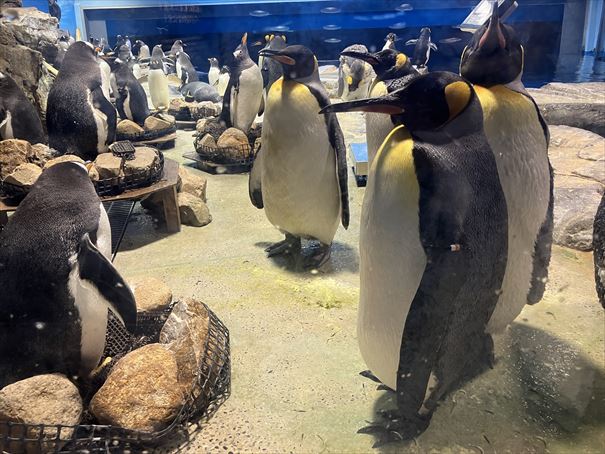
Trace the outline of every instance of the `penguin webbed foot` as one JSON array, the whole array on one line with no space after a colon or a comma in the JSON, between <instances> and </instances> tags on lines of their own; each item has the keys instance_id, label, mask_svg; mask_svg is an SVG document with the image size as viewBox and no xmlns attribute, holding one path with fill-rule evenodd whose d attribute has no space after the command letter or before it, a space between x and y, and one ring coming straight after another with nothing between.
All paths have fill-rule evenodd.
<instances>
[{"instance_id":1,"label":"penguin webbed foot","mask_svg":"<svg viewBox=\"0 0 605 454\"><path fill-rule=\"evenodd\" d=\"M379 378L374 375L370 370L366 370L359 373L362 377L367 378L377 383L382 384L382 383Z\"/></svg>"},{"instance_id":2,"label":"penguin webbed foot","mask_svg":"<svg viewBox=\"0 0 605 454\"><path fill-rule=\"evenodd\" d=\"M331 244L326 244L320 243L319 247L316 247L312 254L304 258L304 265L305 269L318 269L324 265L331 257Z\"/></svg>"},{"instance_id":3,"label":"penguin webbed foot","mask_svg":"<svg viewBox=\"0 0 605 454\"><path fill-rule=\"evenodd\" d=\"M380 417L386 420L385 422L375 422L365 427L360 428L356 433L363 434L374 435L377 439L372 448L378 448L387 444L395 442L407 441L411 440L422 433L428 426L430 419L426 419L418 417L412 418L405 417L396 409L394 410L380 410L378 413Z\"/></svg>"},{"instance_id":4,"label":"penguin webbed foot","mask_svg":"<svg viewBox=\"0 0 605 454\"><path fill-rule=\"evenodd\" d=\"M292 235L287 234L284 240L273 244L266 248L264 252L267 252L267 257L272 257L278 255L292 255L298 253L301 249L301 239Z\"/></svg>"}]
</instances>

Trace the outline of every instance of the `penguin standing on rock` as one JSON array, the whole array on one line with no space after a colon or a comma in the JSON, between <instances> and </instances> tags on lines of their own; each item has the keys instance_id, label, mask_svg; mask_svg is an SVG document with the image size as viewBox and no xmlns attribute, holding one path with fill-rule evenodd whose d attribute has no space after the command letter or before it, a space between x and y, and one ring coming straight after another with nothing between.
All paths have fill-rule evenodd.
<instances>
[{"instance_id":1,"label":"penguin standing on rock","mask_svg":"<svg viewBox=\"0 0 605 454\"><path fill-rule=\"evenodd\" d=\"M489 332L499 333L517 317L526 304L535 304L542 298L546 284L551 253L553 226L553 174L548 155L549 132L537 106L531 97L525 90L521 81L524 50L512 27L502 24L498 14L498 2L494 2L491 17L473 36L469 45L463 50L460 67L460 74L473 84L484 112L483 121L488 141L494 153L507 204L509 216L508 263L498 304L490 321Z\"/></svg>"},{"instance_id":2,"label":"penguin standing on rock","mask_svg":"<svg viewBox=\"0 0 605 454\"><path fill-rule=\"evenodd\" d=\"M22 139L34 144L47 142L40 119L34 107L21 89L11 77L4 73L0 72L0 140L15 139Z\"/></svg>"},{"instance_id":3,"label":"penguin standing on rock","mask_svg":"<svg viewBox=\"0 0 605 454\"><path fill-rule=\"evenodd\" d=\"M220 119L228 127L235 127L246 133L250 128L260 109L262 101L263 82L261 72L259 68L252 60L249 55L247 45L247 33L245 33L242 38L240 43L233 53L233 61L230 66L230 78L223 97L223 104Z\"/></svg>"},{"instance_id":4,"label":"penguin standing on rock","mask_svg":"<svg viewBox=\"0 0 605 454\"><path fill-rule=\"evenodd\" d=\"M385 43L382 49L383 50L389 49L396 50L395 42L397 41L397 35L394 33L390 33L386 36L385 41Z\"/></svg>"},{"instance_id":5,"label":"penguin standing on rock","mask_svg":"<svg viewBox=\"0 0 605 454\"><path fill-rule=\"evenodd\" d=\"M327 106L322 112L366 111L396 115L400 125L391 132L379 150L371 168L362 208L360 235L360 299L357 336L362 356L376 378L396 392L397 410L385 413L387 425L374 424L359 432L380 434L376 447L387 442L413 438L426 429L439 400L465 379L474 376L493 363L493 341L485 329L497 302L505 270L507 249L507 209L495 161L483 130L481 106L471 85L459 76L448 72L436 72L415 78L406 87L381 97Z\"/></svg>"},{"instance_id":6,"label":"penguin standing on rock","mask_svg":"<svg viewBox=\"0 0 605 454\"><path fill-rule=\"evenodd\" d=\"M105 345L108 308L129 328L136 326L136 308L133 294L110 261L111 247L111 231L108 217L83 164L71 162L58 164L44 171L0 235L0 286L2 290L0 301L0 386L35 375L58 372L70 376L88 376L99 364Z\"/></svg>"},{"instance_id":7,"label":"penguin standing on rock","mask_svg":"<svg viewBox=\"0 0 605 454\"><path fill-rule=\"evenodd\" d=\"M169 106L169 93L168 80L164 68L165 68L164 55L160 45L156 45L153 49L148 76L148 85L153 106L159 110L166 110Z\"/></svg>"},{"instance_id":8,"label":"penguin standing on rock","mask_svg":"<svg viewBox=\"0 0 605 454\"><path fill-rule=\"evenodd\" d=\"M176 71L177 75L181 81L183 86L189 83L199 81L199 78L197 72L192 64L188 55L184 52L180 52L177 54L176 67Z\"/></svg>"},{"instance_id":9,"label":"penguin standing on rock","mask_svg":"<svg viewBox=\"0 0 605 454\"><path fill-rule=\"evenodd\" d=\"M220 72L218 59L214 58L209 58L208 60L210 64L210 66L208 74L208 78L209 84L215 88L217 88L218 87L219 77Z\"/></svg>"},{"instance_id":10,"label":"penguin standing on rock","mask_svg":"<svg viewBox=\"0 0 605 454\"><path fill-rule=\"evenodd\" d=\"M371 65L377 75L370 88L369 97L374 98L383 96L405 86L419 74L405 54L392 49L385 49L376 53L345 51L340 55L361 60ZM384 140L393 128L394 124L390 116L378 113L370 113L365 114L368 161L369 166Z\"/></svg>"},{"instance_id":11,"label":"penguin standing on rock","mask_svg":"<svg viewBox=\"0 0 605 454\"><path fill-rule=\"evenodd\" d=\"M343 100L347 101L364 98L368 96L370 86L375 75L371 65L362 60L347 57L342 55L347 52L368 53L367 46L356 44L346 47L341 54L339 67L338 88L338 96Z\"/></svg>"},{"instance_id":12,"label":"penguin standing on rock","mask_svg":"<svg viewBox=\"0 0 605 454\"><path fill-rule=\"evenodd\" d=\"M427 67L430 56L431 50L436 51L438 50L437 46L431 42L431 29L425 26L422 30L418 39L407 40L406 45L415 45L413 54L412 63L416 69L423 73L428 72L428 67Z\"/></svg>"},{"instance_id":13,"label":"penguin standing on rock","mask_svg":"<svg viewBox=\"0 0 605 454\"><path fill-rule=\"evenodd\" d=\"M85 160L94 160L98 154L106 151L115 138L117 114L116 110L103 93L103 80L97 56L91 44L83 42L75 42L67 51L60 71L48 95L46 118L50 147L64 154L74 154Z\"/></svg>"},{"instance_id":14,"label":"penguin standing on rock","mask_svg":"<svg viewBox=\"0 0 605 454\"><path fill-rule=\"evenodd\" d=\"M150 114L147 100L147 96L140 82L136 79L127 63L116 60L116 68L113 73L116 81L117 90L116 101L116 105L121 118L131 120L143 126L145 120Z\"/></svg>"},{"instance_id":15,"label":"penguin standing on rock","mask_svg":"<svg viewBox=\"0 0 605 454\"><path fill-rule=\"evenodd\" d=\"M273 84L268 93L262 132L262 150L255 161L250 177L250 194L252 202L257 208L264 208L269 221L286 235L286 239L269 247L266 251L270 257L279 254L299 254L301 247L301 238L319 240L320 246L314 254L306 259L305 266L316 268L322 266L330 257L331 247L339 222L347 229L349 222L349 213L345 143L336 115L321 116L317 114L320 109L330 104L329 98L319 78L317 59L308 48L295 44L280 51L264 49L260 52L263 57L274 59L282 64L284 76Z\"/></svg>"}]
</instances>

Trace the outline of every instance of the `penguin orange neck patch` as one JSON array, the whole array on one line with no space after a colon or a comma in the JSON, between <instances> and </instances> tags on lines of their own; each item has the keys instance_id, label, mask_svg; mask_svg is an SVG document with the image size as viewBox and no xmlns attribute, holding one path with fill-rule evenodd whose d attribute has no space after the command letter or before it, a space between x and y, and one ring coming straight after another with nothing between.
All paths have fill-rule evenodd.
<instances>
[{"instance_id":1,"label":"penguin orange neck patch","mask_svg":"<svg viewBox=\"0 0 605 454\"><path fill-rule=\"evenodd\" d=\"M471 96L471 88L466 82L456 81L446 86L444 91L449 110L449 120L451 120L457 116L469 103Z\"/></svg>"},{"instance_id":2,"label":"penguin orange neck patch","mask_svg":"<svg viewBox=\"0 0 605 454\"><path fill-rule=\"evenodd\" d=\"M398 68L402 67L407 61L407 57L405 54L401 53L399 54L398 54L396 58L396 62L395 66Z\"/></svg>"}]
</instances>

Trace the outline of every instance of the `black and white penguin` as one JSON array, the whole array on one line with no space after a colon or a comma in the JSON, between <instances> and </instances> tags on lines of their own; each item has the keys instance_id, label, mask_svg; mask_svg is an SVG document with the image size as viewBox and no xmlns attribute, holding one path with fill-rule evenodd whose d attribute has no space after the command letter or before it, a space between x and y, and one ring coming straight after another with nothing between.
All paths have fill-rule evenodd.
<instances>
[{"instance_id":1,"label":"black and white penguin","mask_svg":"<svg viewBox=\"0 0 605 454\"><path fill-rule=\"evenodd\" d=\"M220 71L219 67L219 63L217 58L210 58L208 59L210 66L208 76L208 80L210 85L216 88L218 87Z\"/></svg>"},{"instance_id":2,"label":"black and white penguin","mask_svg":"<svg viewBox=\"0 0 605 454\"><path fill-rule=\"evenodd\" d=\"M59 5L56 0L48 0L48 6L49 14L53 17L55 17L58 21L59 22L61 21L62 13L61 9Z\"/></svg>"},{"instance_id":3,"label":"black and white penguin","mask_svg":"<svg viewBox=\"0 0 605 454\"><path fill-rule=\"evenodd\" d=\"M50 90L47 103L46 120L50 147L64 154L74 154L85 160L94 160L98 153L106 152L115 138L117 114L116 110L103 93L103 80L100 66L93 47L88 43L79 41L70 46L66 54L60 71Z\"/></svg>"},{"instance_id":4,"label":"black and white penguin","mask_svg":"<svg viewBox=\"0 0 605 454\"><path fill-rule=\"evenodd\" d=\"M117 56L119 49L122 45L125 45L125 38L121 36L123 35L118 34L116 37L116 41L113 51Z\"/></svg>"},{"instance_id":5,"label":"black and white penguin","mask_svg":"<svg viewBox=\"0 0 605 454\"><path fill-rule=\"evenodd\" d=\"M319 78L317 59L308 48L295 44L280 51L264 49L260 52L264 57L274 59L282 64L284 76L274 83L269 91L264 116L262 135L262 150L255 161L250 177L250 193L253 204L259 208L264 208L269 221L286 235L286 239L267 248L268 256L287 253L294 254L300 252L302 238L319 240L320 244L314 255L306 259L306 266L318 268L330 258L331 245L340 221L346 229L349 223L349 214L346 153L343 135L335 115L322 116L317 114L320 109L330 104L329 97Z\"/></svg>"},{"instance_id":6,"label":"black and white penguin","mask_svg":"<svg viewBox=\"0 0 605 454\"><path fill-rule=\"evenodd\" d=\"M343 56L343 52L351 52L366 53L369 51L365 45L355 44L344 49L341 54L339 67L338 84L338 96L343 100L347 101L365 98L368 96L370 86L375 75L371 65L362 60Z\"/></svg>"},{"instance_id":7,"label":"black and white penguin","mask_svg":"<svg viewBox=\"0 0 605 454\"><path fill-rule=\"evenodd\" d=\"M360 297L357 336L362 356L373 374L384 384L396 392L397 410L389 414L387 426L373 425L359 432L381 434L378 444L415 437L427 427L440 399L463 379L476 375L493 362L493 341L485 329L497 302L506 266L507 242L507 215L506 204L494 157L483 131L481 106L471 85L459 76L448 72L436 72L415 78L406 87L382 97L328 106L323 112L365 111L395 114L400 125L391 132L378 152L371 168L362 208L360 232Z\"/></svg>"},{"instance_id":8,"label":"black and white penguin","mask_svg":"<svg viewBox=\"0 0 605 454\"><path fill-rule=\"evenodd\" d=\"M407 83L419 75L418 71L414 68L405 54L393 49L384 49L379 52L373 53L348 51L341 54L347 57L363 60L372 66L376 76L370 88L369 98L375 98L383 96L405 86ZM384 140L394 127L391 117L380 113L365 113L368 165L372 164L373 159Z\"/></svg>"},{"instance_id":9,"label":"black and white penguin","mask_svg":"<svg viewBox=\"0 0 605 454\"><path fill-rule=\"evenodd\" d=\"M176 71L177 75L182 82L181 86L183 86L190 83L199 81L199 78L197 72L192 64L189 56L184 52L179 52L176 57L177 57L176 64Z\"/></svg>"},{"instance_id":10,"label":"black and white penguin","mask_svg":"<svg viewBox=\"0 0 605 454\"><path fill-rule=\"evenodd\" d=\"M603 195L595 216L593 228L593 254L595 269L595 281L598 298L602 306L605 308L605 193Z\"/></svg>"},{"instance_id":11,"label":"black and white penguin","mask_svg":"<svg viewBox=\"0 0 605 454\"><path fill-rule=\"evenodd\" d=\"M220 97L216 88L204 82L198 81L184 85L180 90L181 93L187 101L194 101L199 102L206 101L219 102L221 97Z\"/></svg>"},{"instance_id":12,"label":"black and white penguin","mask_svg":"<svg viewBox=\"0 0 605 454\"><path fill-rule=\"evenodd\" d=\"M396 48L395 44L398 38L396 34L394 33L388 33L385 39L385 43L382 49L383 50L389 49L396 50Z\"/></svg>"},{"instance_id":13,"label":"black and white penguin","mask_svg":"<svg viewBox=\"0 0 605 454\"><path fill-rule=\"evenodd\" d=\"M25 140L33 144L47 142L41 122L41 121L35 108L27 98L22 90L11 77L0 71L0 140L15 139L20 139Z\"/></svg>"},{"instance_id":14,"label":"black and white penguin","mask_svg":"<svg viewBox=\"0 0 605 454\"><path fill-rule=\"evenodd\" d=\"M259 59L259 65L263 78L264 94L265 98L272 84L280 78L283 74L282 65L273 59L269 58L263 58L262 63ZM286 41L286 37L282 35L270 35L266 45L265 49L275 50L277 51L282 50L287 46Z\"/></svg>"},{"instance_id":15,"label":"black and white penguin","mask_svg":"<svg viewBox=\"0 0 605 454\"><path fill-rule=\"evenodd\" d=\"M113 72L116 82L117 89L116 102L117 109L122 119L128 119L142 125L144 124L145 120L150 114L146 93L140 83L133 74L128 64L120 60L116 60L116 65Z\"/></svg>"},{"instance_id":16,"label":"black and white penguin","mask_svg":"<svg viewBox=\"0 0 605 454\"><path fill-rule=\"evenodd\" d=\"M553 174L548 155L549 132L537 106L521 82L524 50L512 27L502 24L498 15L497 1L495 2L490 19L477 31L462 54L460 68L461 75L473 83L484 113L484 128L490 145L494 153L507 203L509 217L508 264L498 304L490 322L489 331L495 333L500 332L517 317L525 305L539 302L544 293L551 253L553 225Z\"/></svg>"},{"instance_id":17,"label":"black and white penguin","mask_svg":"<svg viewBox=\"0 0 605 454\"><path fill-rule=\"evenodd\" d=\"M126 46L127 46L129 50L132 50L132 44L129 36L127 34L125 37L125 42L124 42Z\"/></svg>"},{"instance_id":18,"label":"black and white penguin","mask_svg":"<svg viewBox=\"0 0 605 454\"><path fill-rule=\"evenodd\" d=\"M224 95L229 82L230 76L230 71L229 66L225 65L223 66L222 66L220 71L219 76L217 87L217 91L222 98Z\"/></svg>"},{"instance_id":19,"label":"black and white penguin","mask_svg":"<svg viewBox=\"0 0 605 454\"><path fill-rule=\"evenodd\" d=\"M140 63L147 63L151 56L150 53L149 46L142 41L143 40L136 40L136 44L139 48L137 59Z\"/></svg>"},{"instance_id":20,"label":"black and white penguin","mask_svg":"<svg viewBox=\"0 0 605 454\"><path fill-rule=\"evenodd\" d=\"M111 231L107 214L96 193L85 166L74 162L59 163L44 171L0 234L0 284L2 291L0 302L0 386L35 375L56 372L71 376L86 376L99 364L105 344L108 310L112 310L128 328L136 326L136 307L132 292L110 261L111 247Z\"/></svg>"},{"instance_id":21,"label":"black and white penguin","mask_svg":"<svg viewBox=\"0 0 605 454\"><path fill-rule=\"evenodd\" d=\"M184 52L184 48L187 44L184 44L182 40L178 39L179 40L175 40L167 56L171 58L176 62L177 54L180 52Z\"/></svg>"},{"instance_id":22,"label":"black and white penguin","mask_svg":"<svg viewBox=\"0 0 605 454\"><path fill-rule=\"evenodd\" d=\"M154 107L159 110L167 110L169 106L169 93L168 80L166 76L164 58L164 54L161 48L161 45L157 45L153 48L148 77L148 84L151 100Z\"/></svg>"},{"instance_id":23,"label":"black and white penguin","mask_svg":"<svg viewBox=\"0 0 605 454\"><path fill-rule=\"evenodd\" d=\"M430 54L431 50L436 51L438 50L437 46L431 42L431 29L425 26L422 30L418 39L407 40L406 45L415 45L412 60L412 64L419 70L423 72L428 71L427 65L430 58Z\"/></svg>"},{"instance_id":24,"label":"black and white penguin","mask_svg":"<svg viewBox=\"0 0 605 454\"><path fill-rule=\"evenodd\" d=\"M247 45L247 33L245 33L242 38L240 43L233 53L233 62L229 65L230 71L230 78L223 97L223 104L220 119L226 126L237 128L247 133L250 128L260 109L262 101L263 84L261 72L259 68L252 60L249 55Z\"/></svg>"}]
</instances>

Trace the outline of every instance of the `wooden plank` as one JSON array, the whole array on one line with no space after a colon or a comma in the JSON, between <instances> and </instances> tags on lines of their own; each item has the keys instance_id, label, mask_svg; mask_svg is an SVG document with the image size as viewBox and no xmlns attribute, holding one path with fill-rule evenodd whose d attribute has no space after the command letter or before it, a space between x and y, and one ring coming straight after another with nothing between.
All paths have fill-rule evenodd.
<instances>
[{"instance_id":1,"label":"wooden plank","mask_svg":"<svg viewBox=\"0 0 605 454\"><path fill-rule=\"evenodd\" d=\"M167 231L170 233L176 233L180 231L181 227L180 211L179 211L177 191L176 186L162 190L162 201Z\"/></svg>"}]
</instances>

